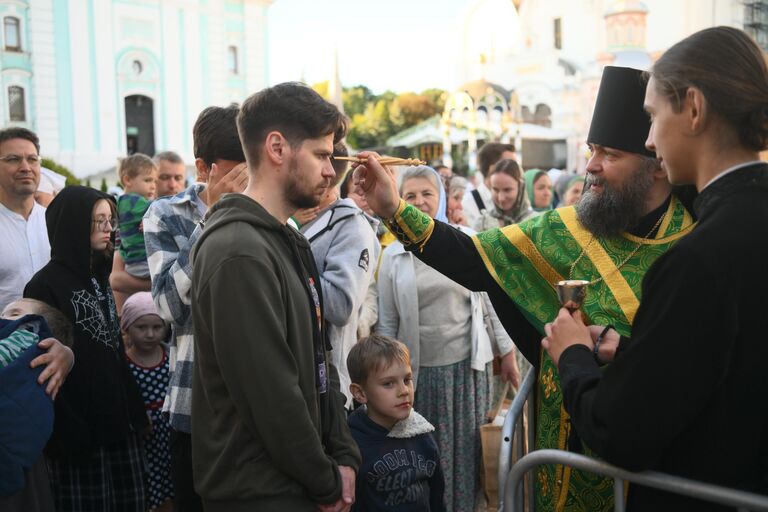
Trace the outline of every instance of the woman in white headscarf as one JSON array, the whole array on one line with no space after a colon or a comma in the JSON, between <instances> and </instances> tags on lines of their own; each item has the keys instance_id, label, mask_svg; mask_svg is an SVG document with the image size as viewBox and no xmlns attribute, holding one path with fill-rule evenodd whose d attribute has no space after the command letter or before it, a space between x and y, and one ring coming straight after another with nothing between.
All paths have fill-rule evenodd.
<instances>
[{"instance_id":1,"label":"woman in white headscarf","mask_svg":"<svg viewBox=\"0 0 768 512\"><path fill-rule=\"evenodd\" d=\"M502 356L502 378L517 385L520 377L513 343L501 325L485 293L472 293L423 263L405 250L400 242L393 242L383 253L378 279L379 303L378 333L397 338L409 347L416 391L414 407L434 425L446 483L445 498L447 510L473 512L479 487L480 455L479 427L485 423L490 404L492 376L491 363L495 351ZM404 200L436 219L447 223L445 192L438 174L429 166L406 168L400 175L400 193Z\"/></svg>"}]
</instances>

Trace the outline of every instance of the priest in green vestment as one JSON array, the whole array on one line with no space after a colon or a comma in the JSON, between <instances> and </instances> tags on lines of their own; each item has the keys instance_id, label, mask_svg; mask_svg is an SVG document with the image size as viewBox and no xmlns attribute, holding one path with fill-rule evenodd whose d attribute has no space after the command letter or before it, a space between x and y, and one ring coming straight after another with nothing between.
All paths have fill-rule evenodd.
<instances>
[{"instance_id":1,"label":"priest in green vestment","mask_svg":"<svg viewBox=\"0 0 768 512\"><path fill-rule=\"evenodd\" d=\"M355 183L376 213L381 216L405 247L423 261L470 290L488 292L499 317L520 350L537 370L536 403L536 449L553 448L592 454L573 431L562 398L555 366L541 347L544 324L553 320L560 309L554 283L571 278L590 282L582 311L588 324L611 325L622 336L630 337L633 320L641 298L642 277L652 263L695 226L686 198L674 191L654 155L644 148L650 124L643 107L645 81L640 70L606 66L602 78L588 138L590 154L584 195L576 206L552 210L520 224L489 230L471 237L420 212L399 198L393 172L373 161L355 170ZM597 511L613 509L613 484L608 478L559 466L540 466L534 475L537 511ZM618 346L604 342L599 350L606 356Z\"/></svg>"}]
</instances>

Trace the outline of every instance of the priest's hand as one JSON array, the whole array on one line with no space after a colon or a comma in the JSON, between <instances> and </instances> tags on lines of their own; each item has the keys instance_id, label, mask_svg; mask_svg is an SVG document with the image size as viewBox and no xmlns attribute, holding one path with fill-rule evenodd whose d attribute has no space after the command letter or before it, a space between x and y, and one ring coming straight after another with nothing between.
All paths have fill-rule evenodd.
<instances>
[{"instance_id":1,"label":"priest's hand","mask_svg":"<svg viewBox=\"0 0 768 512\"><path fill-rule=\"evenodd\" d=\"M383 166L377 160L380 155L374 152L360 152L357 157L368 158L367 163L359 166L355 169L353 177L353 185L359 195L364 195L369 206L379 217L386 219L393 217L400 205L400 198L394 174L391 168Z\"/></svg>"},{"instance_id":2,"label":"priest's hand","mask_svg":"<svg viewBox=\"0 0 768 512\"><path fill-rule=\"evenodd\" d=\"M545 325L545 330L546 336L542 341L542 347L546 350L556 366L559 364L559 359L561 355L568 347L578 344L582 344L592 350L594 346L592 340L589 329L584 323L579 309L572 314L566 308L561 308L556 319L552 322Z\"/></svg>"}]
</instances>

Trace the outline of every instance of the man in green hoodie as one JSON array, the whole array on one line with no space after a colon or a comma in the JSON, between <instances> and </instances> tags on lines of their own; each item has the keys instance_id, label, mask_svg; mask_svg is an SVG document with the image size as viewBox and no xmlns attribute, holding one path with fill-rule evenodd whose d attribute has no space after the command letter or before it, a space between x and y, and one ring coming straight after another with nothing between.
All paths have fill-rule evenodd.
<instances>
[{"instance_id":1,"label":"man in green hoodie","mask_svg":"<svg viewBox=\"0 0 768 512\"><path fill-rule=\"evenodd\" d=\"M247 98L236 121L249 168L249 185L243 194L226 195L210 210L203 234L193 252L192 310L195 333L195 353L192 401L192 442L195 485L207 511L348 511L354 500L355 475L361 456L348 430L336 369L330 366L322 306L322 290L308 241L285 223L297 208L316 207L335 174L330 161L334 145L346 132L346 119L337 109L305 85L287 83L263 90Z\"/></svg>"}]
</instances>

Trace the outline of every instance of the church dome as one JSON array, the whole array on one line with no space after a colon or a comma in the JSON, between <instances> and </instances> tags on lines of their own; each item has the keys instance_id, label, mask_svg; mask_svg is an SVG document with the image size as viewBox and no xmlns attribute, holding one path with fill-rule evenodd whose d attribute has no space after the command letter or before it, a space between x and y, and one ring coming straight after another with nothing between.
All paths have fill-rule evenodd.
<instances>
[{"instance_id":1,"label":"church dome","mask_svg":"<svg viewBox=\"0 0 768 512\"><path fill-rule=\"evenodd\" d=\"M619 0L614 2L613 2L605 13L606 17L618 14L627 13L639 13L646 14L650 11L643 2L632 0Z\"/></svg>"},{"instance_id":2,"label":"church dome","mask_svg":"<svg viewBox=\"0 0 768 512\"><path fill-rule=\"evenodd\" d=\"M510 99L510 91L497 84L482 79L469 82L460 87L459 90L467 93L473 100L477 104L480 100L489 95L497 95L502 97L508 103Z\"/></svg>"}]
</instances>

